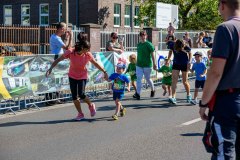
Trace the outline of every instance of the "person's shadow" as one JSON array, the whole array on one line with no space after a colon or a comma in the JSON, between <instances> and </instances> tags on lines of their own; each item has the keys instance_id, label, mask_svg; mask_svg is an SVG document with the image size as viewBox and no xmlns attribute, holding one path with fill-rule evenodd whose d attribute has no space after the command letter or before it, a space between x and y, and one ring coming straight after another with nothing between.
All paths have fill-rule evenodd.
<instances>
[{"instance_id":1,"label":"person's shadow","mask_svg":"<svg viewBox=\"0 0 240 160\"><path fill-rule=\"evenodd\" d=\"M110 121L113 119L110 117L99 117L101 118L96 118L90 119L86 118L80 121L77 121L73 119L59 120L48 121L36 122L25 121L11 122L4 123L0 124L0 127L7 127L18 126L25 125L40 124L50 124L48 125L55 124L68 123L79 122L77 123L85 122L90 123L100 121Z\"/></svg>"}]
</instances>

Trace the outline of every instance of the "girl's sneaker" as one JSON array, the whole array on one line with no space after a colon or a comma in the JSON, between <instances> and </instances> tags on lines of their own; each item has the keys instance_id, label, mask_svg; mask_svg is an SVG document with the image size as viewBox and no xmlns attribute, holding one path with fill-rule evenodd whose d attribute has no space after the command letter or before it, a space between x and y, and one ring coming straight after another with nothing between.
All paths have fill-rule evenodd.
<instances>
[{"instance_id":1,"label":"girl's sneaker","mask_svg":"<svg viewBox=\"0 0 240 160\"><path fill-rule=\"evenodd\" d=\"M84 118L84 114L82 113L78 113L77 117L74 119L77 121L83 120Z\"/></svg>"},{"instance_id":2,"label":"girl's sneaker","mask_svg":"<svg viewBox=\"0 0 240 160\"><path fill-rule=\"evenodd\" d=\"M115 114L111 117L115 120L118 120L118 116Z\"/></svg>"},{"instance_id":3,"label":"girl's sneaker","mask_svg":"<svg viewBox=\"0 0 240 160\"><path fill-rule=\"evenodd\" d=\"M187 95L187 102L190 103L192 99L192 96L191 95Z\"/></svg>"},{"instance_id":4,"label":"girl's sneaker","mask_svg":"<svg viewBox=\"0 0 240 160\"><path fill-rule=\"evenodd\" d=\"M176 99L177 98L169 98L169 102L173 104L177 104Z\"/></svg>"},{"instance_id":5,"label":"girl's sneaker","mask_svg":"<svg viewBox=\"0 0 240 160\"><path fill-rule=\"evenodd\" d=\"M123 117L126 113L126 108L122 107L124 108L120 109L120 116Z\"/></svg>"},{"instance_id":6,"label":"girl's sneaker","mask_svg":"<svg viewBox=\"0 0 240 160\"><path fill-rule=\"evenodd\" d=\"M89 107L91 117L94 117L96 113L96 108L94 103L92 103Z\"/></svg>"}]
</instances>

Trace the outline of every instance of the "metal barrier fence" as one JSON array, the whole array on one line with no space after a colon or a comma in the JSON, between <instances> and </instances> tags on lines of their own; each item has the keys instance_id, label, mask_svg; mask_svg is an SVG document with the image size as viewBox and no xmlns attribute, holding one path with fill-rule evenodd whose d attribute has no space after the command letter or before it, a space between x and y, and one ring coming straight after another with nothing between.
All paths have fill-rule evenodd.
<instances>
[{"instance_id":1,"label":"metal barrier fence","mask_svg":"<svg viewBox=\"0 0 240 160\"><path fill-rule=\"evenodd\" d=\"M0 23L0 56L20 56L36 54L48 54L50 50L49 48L49 44L50 36L54 33L56 29L55 26L41 26L35 25L29 26L13 25L9 26L1 25ZM79 32L84 32L84 28L78 28L74 26L72 27L73 37L74 42L75 42L76 36Z\"/></svg>"},{"instance_id":2,"label":"metal barrier fence","mask_svg":"<svg viewBox=\"0 0 240 160\"><path fill-rule=\"evenodd\" d=\"M124 45L125 51L136 51L137 49L137 45L139 42L139 28L138 30L134 30L132 31L129 29L122 30L118 29L114 29L112 30L108 30L100 31L101 39L101 46L100 51L106 51L106 46L107 42L111 40L111 38L110 36L112 32L117 32L118 34L119 39L123 39L123 43Z\"/></svg>"}]
</instances>

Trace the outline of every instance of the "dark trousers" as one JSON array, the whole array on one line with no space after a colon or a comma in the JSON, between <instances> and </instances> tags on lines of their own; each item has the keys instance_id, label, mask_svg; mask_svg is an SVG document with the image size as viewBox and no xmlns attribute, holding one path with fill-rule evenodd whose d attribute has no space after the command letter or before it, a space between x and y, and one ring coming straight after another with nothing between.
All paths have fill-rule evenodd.
<instances>
[{"instance_id":1,"label":"dark trousers","mask_svg":"<svg viewBox=\"0 0 240 160\"><path fill-rule=\"evenodd\" d=\"M211 120L210 121L211 129L213 134L212 137L212 143L215 151L216 151L212 156L212 160L216 160L220 159L227 160L235 160L235 159L239 160L240 152L240 142L239 138L240 134L240 93L238 92L232 92L234 93L217 94L216 100L213 111L213 116Z\"/></svg>"}]
</instances>

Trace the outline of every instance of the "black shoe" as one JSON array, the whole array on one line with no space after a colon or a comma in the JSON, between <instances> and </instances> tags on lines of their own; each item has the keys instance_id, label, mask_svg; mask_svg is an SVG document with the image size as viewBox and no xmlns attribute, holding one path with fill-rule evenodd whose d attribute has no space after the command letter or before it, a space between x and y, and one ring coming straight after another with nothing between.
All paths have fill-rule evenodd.
<instances>
[{"instance_id":1,"label":"black shoe","mask_svg":"<svg viewBox=\"0 0 240 160\"><path fill-rule=\"evenodd\" d=\"M140 96L137 92L135 95L136 95L136 99L139 100L140 100Z\"/></svg>"},{"instance_id":2,"label":"black shoe","mask_svg":"<svg viewBox=\"0 0 240 160\"><path fill-rule=\"evenodd\" d=\"M136 92L133 96L133 98L137 98L137 97L136 93L137 94Z\"/></svg>"},{"instance_id":3,"label":"black shoe","mask_svg":"<svg viewBox=\"0 0 240 160\"><path fill-rule=\"evenodd\" d=\"M150 97L154 97L155 95L155 91L151 91Z\"/></svg>"}]
</instances>

